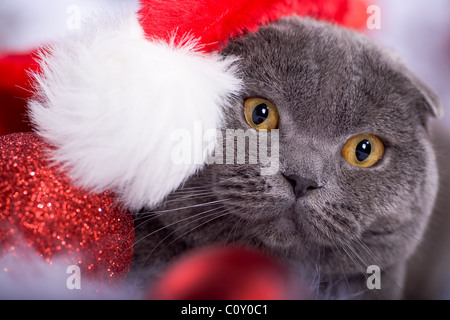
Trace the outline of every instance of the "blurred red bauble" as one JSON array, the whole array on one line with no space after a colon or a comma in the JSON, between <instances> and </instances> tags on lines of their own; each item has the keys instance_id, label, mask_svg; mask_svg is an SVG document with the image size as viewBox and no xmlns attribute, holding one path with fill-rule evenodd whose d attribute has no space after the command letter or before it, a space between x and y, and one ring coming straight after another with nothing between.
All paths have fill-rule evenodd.
<instances>
[{"instance_id":1,"label":"blurred red bauble","mask_svg":"<svg viewBox=\"0 0 450 320\"><path fill-rule=\"evenodd\" d=\"M100 194L91 194L82 189L74 187L58 166L46 160L46 152L50 147L33 133L20 133L0 137L0 256L6 253L21 256L23 247L33 248L45 261L50 263L56 258L67 258L67 263L79 265L82 272L92 279L109 283L119 283L127 274L131 264L134 245L134 231L132 217L130 213L121 209L115 202L113 195L108 192Z\"/></svg>"},{"instance_id":2,"label":"blurred red bauble","mask_svg":"<svg viewBox=\"0 0 450 320\"><path fill-rule=\"evenodd\" d=\"M233 246L217 246L204 249L188 254L175 262L164 274L148 294L148 299L173 300L279 300L292 298L292 277L286 268L273 259L257 251L251 249ZM305 290L299 298L306 298Z\"/></svg>"}]
</instances>

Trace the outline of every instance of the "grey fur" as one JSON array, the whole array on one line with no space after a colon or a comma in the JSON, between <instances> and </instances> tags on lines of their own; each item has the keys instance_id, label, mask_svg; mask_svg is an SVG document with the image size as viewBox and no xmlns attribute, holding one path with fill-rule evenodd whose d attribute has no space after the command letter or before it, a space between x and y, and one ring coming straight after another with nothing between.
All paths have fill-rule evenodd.
<instances>
[{"instance_id":1,"label":"grey fur","mask_svg":"<svg viewBox=\"0 0 450 320\"><path fill-rule=\"evenodd\" d=\"M437 191L438 179L435 158L428 131L429 119L442 113L438 98L393 55L363 36L338 27L308 19L292 17L283 19L231 43L223 50L223 55L237 55L245 84L244 92L232 102L226 113L226 128L248 130L243 113L243 101L249 97L265 97L277 106L280 117L280 167L277 175L261 176L259 165L242 165L212 164L187 182L184 188L173 193L161 207L153 211L154 215L138 214L136 251L133 268L144 278L153 277L172 259L187 250L213 243L233 242L253 245L290 263L306 279L310 281L316 298L401 298L407 258L416 250L417 242L412 240L421 238L432 210ZM365 169L352 166L339 154L348 138L361 133L378 135L386 145L386 155L377 165ZM289 182L282 176L296 174L316 182L321 187L296 200ZM382 269L382 290L368 291L366 285L366 267L378 264Z\"/></svg>"}]
</instances>

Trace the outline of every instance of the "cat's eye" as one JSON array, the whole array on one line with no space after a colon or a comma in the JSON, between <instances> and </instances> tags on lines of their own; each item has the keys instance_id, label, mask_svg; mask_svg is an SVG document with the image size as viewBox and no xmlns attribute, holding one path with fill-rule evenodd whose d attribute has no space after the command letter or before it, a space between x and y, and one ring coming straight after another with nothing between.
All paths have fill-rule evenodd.
<instances>
[{"instance_id":1,"label":"cat's eye","mask_svg":"<svg viewBox=\"0 0 450 320\"><path fill-rule=\"evenodd\" d=\"M253 128L259 130L270 130L278 128L278 119L279 117L277 109L274 104L269 101L265 99L259 98L249 98L245 100L244 105L245 118L248 124Z\"/></svg>"},{"instance_id":2,"label":"cat's eye","mask_svg":"<svg viewBox=\"0 0 450 320\"><path fill-rule=\"evenodd\" d=\"M341 153L344 158L352 165L359 167L366 168L370 167L376 164L383 157L385 150L383 142L376 136L369 134L361 134L353 137L348 140L342 149Z\"/></svg>"}]
</instances>

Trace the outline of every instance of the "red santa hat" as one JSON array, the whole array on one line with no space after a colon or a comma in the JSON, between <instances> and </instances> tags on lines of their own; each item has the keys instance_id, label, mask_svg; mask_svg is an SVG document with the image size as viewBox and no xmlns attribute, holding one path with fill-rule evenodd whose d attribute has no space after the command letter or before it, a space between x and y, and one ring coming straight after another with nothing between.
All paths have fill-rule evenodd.
<instances>
[{"instance_id":1,"label":"red santa hat","mask_svg":"<svg viewBox=\"0 0 450 320\"><path fill-rule=\"evenodd\" d=\"M216 51L224 47L229 40L249 32L254 32L261 26L279 19L285 16L297 15L302 16L306 15L325 20L341 23L347 23L346 19L350 6L350 0L318 0L314 1L308 0L261 0L257 1L215 0L184 1L170 0L163 1L141 1L140 20L144 30L149 37L156 39L162 39L166 41L173 41L173 32L176 31L175 42L179 43L186 35L190 35L199 41L204 46L203 50L207 52Z\"/></svg>"},{"instance_id":2,"label":"red santa hat","mask_svg":"<svg viewBox=\"0 0 450 320\"><path fill-rule=\"evenodd\" d=\"M41 71L35 75L36 97L29 102L30 117L38 134L54 146L53 159L65 166L76 184L96 193L108 190L115 192L126 206L133 209L157 204L187 178L201 168L208 154L213 150L214 140L205 141L201 147L195 149L190 161L179 164L173 162L174 147L181 142L174 139L173 132L184 133L190 137L201 136L206 130L220 128L230 98L238 94L242 86L238 73L239 64L237 58L220 56L219 52L232 39L257 30L261 26L290 15L306 15L345 24L350 8L350 0L203 0L187 1L165 0L141 0L139 13L128 12L112 17L98 17L85 22L80 33L64 41L49 46L41 55Z\"/></svg>"}]
</instances>

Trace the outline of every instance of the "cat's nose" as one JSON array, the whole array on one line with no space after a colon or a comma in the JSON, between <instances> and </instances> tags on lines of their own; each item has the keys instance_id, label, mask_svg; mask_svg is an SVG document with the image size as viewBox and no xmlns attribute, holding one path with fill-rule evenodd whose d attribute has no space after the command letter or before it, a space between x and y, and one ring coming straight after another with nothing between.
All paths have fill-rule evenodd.
<instances>
[{"instance_id":1,"label":"cat's nose","mask_svg":"<svg viewBox=\"0 0 450 320\"><path fill-rule=\"evenodd\" d=\"M288 182L292 185L294 193L296 196L298 198L303 196L310 191L318 188L319 186L315 181L302 177L298 175L288 175L290 176L285 176Z\"/></svg>"}]
</instances>

